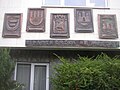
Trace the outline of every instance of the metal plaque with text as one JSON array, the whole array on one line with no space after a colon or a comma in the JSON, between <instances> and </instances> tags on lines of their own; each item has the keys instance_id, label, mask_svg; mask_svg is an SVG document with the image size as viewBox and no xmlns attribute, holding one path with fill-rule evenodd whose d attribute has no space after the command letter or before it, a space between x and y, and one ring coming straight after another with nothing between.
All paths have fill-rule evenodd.
<instances>
[{"instance_id":1,"label":"metal plaque with text","mask_svg":"<svg viewBox=\"0 0 120 90\"><path fill-rule=\"evenodd\" d=\"M89 47L96 48L94 47L101 48L115 48L119 47L119 41L97 41L83 40L26 40L25 44L26 44L27 47L41 47L56 48L78 48Z\"/></svg>"},{"instance_id":2,"label":"metal plaque with text","mask_svg":"<svg viewBox=\"0 0 120 90\"><path fill-rule=\"evenodd\" d=\"M15 14L10 13L6 13L4 17L4 24L3 28L2 37L7 38L19 38L21 35L21 27L22 19L21 21L22 17L22 14L14 13Z\"/></svg>"}]
</instances>

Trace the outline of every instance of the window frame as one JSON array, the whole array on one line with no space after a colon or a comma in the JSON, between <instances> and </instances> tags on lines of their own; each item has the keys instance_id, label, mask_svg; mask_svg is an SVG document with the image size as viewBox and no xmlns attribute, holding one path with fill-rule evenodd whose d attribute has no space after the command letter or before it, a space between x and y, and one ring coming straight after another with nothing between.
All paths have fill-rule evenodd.
<instances>
[{"instance_id":1,"label":"window frame","mask_svg":"<svg viewBox=\"0 0 120 90\"><path fill-rule=\"evenodd\" d=\"M108 8L110 6L108 6L110 2L109 0L104 0L105 2L105 6L104 7L102 6L87 6L87 4L86 2L86 6L81 6L71 5L73 6L69 5L65 5L64 2L65 4L65 0L60 0L60 5L49 5L45 4L45 1L47 0L42 0L42 7L85 7L98 8Z\"/></svg>"},{"instance_id":2,"label":"window frame","mask_svg":"<svg viewBox=\"0 0 120 90\"><path fill-rule=\"evenodd\" d=\"M34 86L34 69L36 65L41 66L46 66L46 90L49 90L49 63L33 63L21 62L17 62L15 66L14 79L15 81L17 78L17 65L19 64L23 64L24 66L24 64L28 65L26 64L30 65L31 65L30 71L31 69L30 76L30 90L33 90Z\"/></svg>"}]
</instances>

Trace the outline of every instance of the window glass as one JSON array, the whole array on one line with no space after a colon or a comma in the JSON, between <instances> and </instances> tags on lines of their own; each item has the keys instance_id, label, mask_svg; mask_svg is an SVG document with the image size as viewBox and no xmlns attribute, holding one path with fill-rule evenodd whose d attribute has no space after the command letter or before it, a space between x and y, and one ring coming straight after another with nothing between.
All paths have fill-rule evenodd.
<instances>
[{"instance_id":1,"label":"window glass","mask_svg":"<svg viewBox=\"0 0 120 90\"><path fill-rule=\"evenodd\" d=\"M17 75L15 77L17 81L18 82L24 85L22 89L23 90L46 90L50 89L46 86L48 86L48 78L47 80L48 74L48 69L47 71L48 68L46 64L45 65L37 64L31 63L33 64L28 64L18 63L16 69L16 71L15 75Z\"/></svg>"},{"instance_id":2,"label":"window glass","mask_svg":"<svg viewBox=\"0 0 120 90\"><path fill-rule=\"evenodd\" d=\"M24 86L25 87L21 89L23 90L30 90L30 75L31 69L30 71L31 67L30 65L22 64L18 64L17 67L17 76L16 80L20 83L22 83Z\"/></svg>"},{"instance_id":3,"label":"window glass","mask_svg":"<svg viewBox=\"0 0 120 90\"><path fill-rule=\"evenodd\" d=\"M43 66L37 65L35 66L34 75L34 90L46 90L46 66Z\"/></svg>"},{"instance_id":4,"label":"window glass","mask_svg":"<svg viewBox=\"0 0 120 90\"><path fill-rule=\"evenodd\" d=\"M90 0L91 3L95 3L95 7L96 6L104 7L105 5L105 0Z\"/></svg>"},{"instance_id":5,"label":"window glass","mask_svg":"<svg viewBox=\"0 0 120 90\"><path fill-rule=\"evenodd\" d=\"M65 0L65 5L72 6L85 6L86 4L86 0Z\"/></svg>"},{"instance_id":6,"label":"window glass","mask_svg":"<svg viewBox=\"0 0 120 90\"><path fill-rule=\"evenodd\" d=\"M60 0L45 0L45 5L60 5Z\"/></svg>"},{"instance_id":7,"label":"window glass","mask_svg":"<svg viewBox=\"0 0 120 90\"><path fill-rule=\"evenodd\" d=\"M45 5L53 5L62 6L60 5L65 6L86 6L91 7L89 6L96 7L106 7L106 2L107 4L108 0L43 0Z\"/></svg>"}]
</instances>

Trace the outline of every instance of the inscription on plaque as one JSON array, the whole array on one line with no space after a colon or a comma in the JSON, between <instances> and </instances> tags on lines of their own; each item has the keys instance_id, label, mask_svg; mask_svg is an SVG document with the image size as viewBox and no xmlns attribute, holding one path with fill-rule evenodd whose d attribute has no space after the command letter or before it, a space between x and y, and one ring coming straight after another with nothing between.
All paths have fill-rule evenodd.
<instances>
[{"instance_id":1,"label":"inscription on plaque","mask_svg":"<svg viewBox=\"0 0 120 90\"><path fill-rule=\"evenodd\" d=\"M22 16L22 14L13 14L9 13L11 14L5 14L4 19L4 23L2 36L6 38L17 38L21 36L21 24L22 20L21 22Z\"/></svg>"},{"instance_id":2,"label":"inscription on plaque","mask_svg":"<svg viewBox=\"0 0 120 90\"><path fill-rule=\"evenodd\" d=\"M93 47L96 48L94 47L101 48L115 48L119 47L119 41L96 41L82 40L26 40L26 46L29 47L42 47L57 48L78 48L89 47Z\"/></svg>"},{"instance_id":3,"label":"inscription on plaque","mask_svg":"<svg viewBox=\"0 0 120 90\"><path fill-rule=\"evenodd\" d=\"M60 38L69 38L70 37L69 34L69 27L68 23L69 25L68 14L51 14L51 24L50 37L53 38L55 37Z\"/></svg>"},{"instance_id":4,"label":"inscription on plaque","mask_svg":"<svg viewBox=\"0 0 120 90\"><path fill-rule=\"evenodd\" d=\"M30 8L29 10L28 8L28 12L27 25L27 31L30 32L44 32L45 30L45 10L40 8L33 8L35 9Z\"/></svg>"},{"instance_id":5,"label":"inscription on plaque","mask_svg":"<svg viewBox=\"0 0 120 90\"><path fill-rule=\"evenodd\" d=\"M74 16L75 20L75 32L77 32L80 33L78 32L83 33L89 33L94 31L93 26L92 12L92 10L90 9L75 9L75 16L74 14L75 18Z\"/></svg>"},{"instance_id":6,"label":"inscription on plaque","mask_svg":"<svg viewBox=\"0 0 120 90\"><path fill-rule=\"evenodd\" d=\"M118 38L117 26L116 19L116 15L98 15L98 20L99 34L99 38L104 39L113 39Z\"/></svg>"}]
</instances>

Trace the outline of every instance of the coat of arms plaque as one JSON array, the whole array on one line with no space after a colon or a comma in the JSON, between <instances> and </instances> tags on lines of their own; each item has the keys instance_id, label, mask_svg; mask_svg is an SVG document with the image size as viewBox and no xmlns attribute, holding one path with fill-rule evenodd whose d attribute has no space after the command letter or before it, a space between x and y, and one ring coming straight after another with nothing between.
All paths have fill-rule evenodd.
<instances>
[{"instance_id":1,"label":"coat of arms plaque","mask_svg":"<svg viewBox=\"0 0 120 90\"><path fill-rule=\"evenodd\" d=\"M76 8L74 13L75 23L75 32L80 33L90 33L94 31L93 24L92 14L92 10L90 9L81 9L77 8L77 10Z\"/></svg>"},{"instance_id":2,"label":"coat of arms plaque","mask_svg":"<svg viewBox=\"0 0 120 90\"><path fill-rule=\"evenodd\" d=\"M116 19L116 15L106 15L100 14L102 15L98 15L98 24L99 34L99 38L104 39L113 39L118 38L117 24Z\"/></svg>"},{"instance_id":3,"label":"coat of arms plaque","mask_svg":"<svg viewBox=\"0 0 120 90\"><path fill-rule=\"evenodd\" d=\"M29 8L28 11L27 26L27 31L30 32L44 32L45 30L45 10L40 8Z\"/></svg>"},{"instance_id":4,"label":"coat of arms plaque","mask_svg":"<svg viewBox=\"0 0 120 90\"><path fill-rule=\"evenodd\" d=\"M21 21L22 17L22 14L13 13L15 14L11 13L6 13L4 17L4 23L2 36L5 38L19 38L21 35L21 25L22 19Z\"/></svg>"},{"instance_id":5,"label":"coat of arms plaque","mask_svg":"<svg viewBox=\"0 0 120 90\"><path fill-rule=\"evenodd\" d=\"M70 15L66 14L51 14L51 26L50 30L51 28L50 33L50 37L52 38L56 37L54 38L69 38L70 37L69 34L69 21L68 16Z\"/></svg>"}]
</instances>

